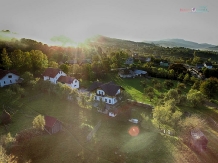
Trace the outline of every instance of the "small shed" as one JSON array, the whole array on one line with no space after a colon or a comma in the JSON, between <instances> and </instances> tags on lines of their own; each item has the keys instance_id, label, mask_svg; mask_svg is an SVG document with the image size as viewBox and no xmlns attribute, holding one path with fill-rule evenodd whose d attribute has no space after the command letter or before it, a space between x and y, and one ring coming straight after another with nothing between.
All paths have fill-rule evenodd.
<instances>
[{"instance_id":1,"label":"small shed","mask_svg":"<svg viewBox=\"0 0 218 163\"><path fill-rule=\"evenodd\" d=\"M60 121L53 117L49 116L44 116L45 122L45 130L51 134L53 134L58 132L62 130L62 123Z\"/></svg>"},{"instance_id":2,"label":"small shed","mask_svg":"<svg viewBox=\"0 0 218 163\"><path fill-rule=\"evenodd\" d=\"M196 149L197 150L201 152L205 150L206 150L208 141L206 137L200 130L194 129L192 131L191 129L191 134L190 145Z\"/></svg>"}]
</instances>

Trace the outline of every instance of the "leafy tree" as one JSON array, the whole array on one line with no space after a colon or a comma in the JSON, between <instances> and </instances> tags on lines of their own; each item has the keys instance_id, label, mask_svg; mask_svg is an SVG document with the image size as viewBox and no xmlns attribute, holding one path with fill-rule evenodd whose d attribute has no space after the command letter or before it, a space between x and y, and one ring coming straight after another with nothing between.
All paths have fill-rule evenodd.
<instances>
[{"instance_id":1,"label":"leafy tree","mask_svg":"<svg viewBox=\"0 0 218 163\"><path fill-rule=\"evenodd\" d=\"M21 75L21 78L23 78L22 84L26 86L28 85L30 81L34 79L33 74L30 72L26 71L25 73Z\"/></svg>"},{"instance_id":2,"label":"leafy tree","mask_svg":"<svg viewBox=\"0 0 218 163\"><path fill-rule=\"evenodd\" d=\"M187 87L186 86L184 83L178 83L177 86L178 89L183 90Z\"/></svg>"},{"instance_id":3,"label":"leafy tree","mask_svg":"<svg viewBox=\"0 0 218 163\"><path fill-rule=\"evenodd\" d=\"M152 92L148 92L147 95L149 97L150 101L154 98L154 93Z\"/></svg>"},{"instance_id":4,"label":"leafy tree","mask_svg":"<svg viewBox=\"0 0 218 163\"><path fill-rule=\"evenodd\" d=\"M187 96L187 100L191 103L193 107L196 107L200 105L204 102L204 97L202 93L200 91L191 89L188 93Z\"/></svg>"},{"instance_id":5,"label":"leafy tree","mask_svg":"<svg viewBox=\"0 0 218 163\"><path fill-rule=\"evenodd\" d=\"M210 98L217 94L218 90L218 79L216 78L210 78L201 83L200 88L200 90L202 93Z\"/></svg>"},{"instance_id":6,"label":"leafy tree","mask_svg":"<svg viewBox=\"0 0 218 163\"><path fill-rule=\"evenodd\" d=\"M161 83L156 83L154 86L154 88L158 90L162 89L162 87Z\"/></svg>"},{"instance_id":7,"label":"leafy tree","mask_svg":"<svg viewBox=\"0 0 218 163\"><path fill-rule=\"evenodd\" d=\"M58 68L58 63L54 61L49 61L48 63L48 67L57 68Z\"/></svg>"},{"instance_id":8,"label":"leafy tree","mask_svg":"<svg viewBox=\"0 0 218 163\"><path fill-rule=\"evenodd\" d=\"M185 75L183 80L186 84L190 79L190 77L188 73L186 73L186 75Z\"/></svg>"},{"instance_id":9,"label":"leafy tree","mask_svg":"<svg viewBox=\"0 0 218 163\"><path fill-rule=\"evenodd\" d=\"M182 114L180 111L176 110L175 105L175 100L168 100L170 101L166 101L164 105L156 106L153 110L153 116L154 120L158 125L159 123L159 128L160 126L161 125L166 125L174 127L179 123L180 118Z\"/></svg>"},{"instance_id":10,"label":"leafy tree","mask_svg":"<svg viewBox=\"0 0 218 163\"><path fill-rule=\"evenodd\" d=\"M174 99L176 103L179 103L180 102L180 98L178 97L180 97L177 90L175 89L170 89L165 96L165 101L167 101L171 99Z\"/></svg>"},{"instance_id":11,"label":"leafy tree","mask_svg":"<svg viewBox=\"0 0 218 163\"><path fill-rule=\"evenodd\" d=\"M191 89L194 89L199 90L200 88L201 82L198 80L196 80L192 86Z\"/></svg>"},{"instance_id":12,"label":"leafy tree","mask_svg":"<svg viewBox=\"0 0 218 163\"><path fill-rule=\"evenodd\" d=\"M165 80L164 83L165 87L168 89L173 87L174 85L174 83L170 80Z\"/></svg>"},{"instance_id":13,"label":"leafy tree","mask_svg":"<svg viewBox=\"0 0 218 163\"><path fill-rule=\"evenodd\" d=\"M69 66L66 64L61 64L60 67L61 70L67 74L68 74L69 70Z\"/></svg>"},{"instance_id":14,"label":"leafy tree","mask_svg":"<svg viewBox=\"0 0 218 163\"><path fill-rule=\"evenodd\" d=\"M40 115L39 115L35 117L32 123L33 124L33 128L40 130L44 130L45 122L44 116Z\"/></svg>"},{"instance_id":15,"label":"leafy tree","mask_svg":"<svg viewBox=\"0 0 218 163\"><path fill-rule=\"evenodd\" d=\"M30 53L32 64L33 73L34 72L39 73L43 70L48 67L48 60L46 55L41 52L43 51L37 50L31 50Z\"/></svg>"},{"instance_id":16,"label":"leafy tree","mask_svg":"<svg viewBox=\"0 0 218 163\"><path fill-rule=\"evenodd\" d=\"M6 69L9 70L11 68L12 64L12 62L10 58L7 53L6 49L5 48L2 50L1 57L1 62L2 60L1 66Z\"/></svg>"}]
</instances>

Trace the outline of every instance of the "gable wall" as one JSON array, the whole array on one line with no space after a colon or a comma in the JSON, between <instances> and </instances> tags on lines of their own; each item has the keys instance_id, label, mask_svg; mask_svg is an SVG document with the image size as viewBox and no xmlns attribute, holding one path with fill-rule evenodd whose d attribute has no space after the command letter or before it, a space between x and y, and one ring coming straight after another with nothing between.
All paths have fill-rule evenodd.
<instances>
[{"instance_id":1,"label":"gable wall","mask_svg":"<svg viewBox=\"0 0 218 163\"><path fill-rule=\"evenodd\" d=\"M9 73L6 75L1 79L0 80L0 87L2 87L8 85L17 83L17 81L19 78L19 76L12 73ZM8 77L11 76L11 78Z\"/></svg>"}]
</instances>

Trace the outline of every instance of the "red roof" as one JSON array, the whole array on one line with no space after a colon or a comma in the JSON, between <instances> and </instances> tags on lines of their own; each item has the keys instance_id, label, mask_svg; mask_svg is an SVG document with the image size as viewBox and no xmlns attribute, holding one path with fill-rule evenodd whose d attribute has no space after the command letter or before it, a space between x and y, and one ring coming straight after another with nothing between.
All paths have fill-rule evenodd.
<instances>
[{"instance_id":1,"label":"red roof","mask_svg":"<svg viewBox=\"0 0 218 163\"><path fill-rule=\"evenodd\" d=\"M44 117L45 121L45 126L48 127L52 127L55 123L57 120L56 118L50 116L46 116Z\"/></svg>"},{"instance_id":2,"label":"red roof","mask_svg":"<svg viewBox=\"0 0 218 163\"><path fill-rule=\"evenodd\" d=\"M18 75L18 73L14 70L4 70L0 69L0 79L1 79L9 73L14 73L12 74Z\"/></svg>"},{"instance_id":3,"label":"red roof","mask_svg":"<svg viewBox=\"0 0 218 163\"><path fill-rule=\"evenodd\" d=\"M44 76L48 76L54 78L61 70L57 68L47 68L42 75Z\"/></svg>"},{"instance_id":4,"label":"red roof","mask_svg":"<svg viewBox=\"0 0 218 163\"><path fill-rule=\"evenodd\" d=\"M76 79L73 77L66 76L62 76L60 77L59 77L58 81L64 83L72 84L70 83L74 82L72 81Z\"/></svg>"}]
</instances>

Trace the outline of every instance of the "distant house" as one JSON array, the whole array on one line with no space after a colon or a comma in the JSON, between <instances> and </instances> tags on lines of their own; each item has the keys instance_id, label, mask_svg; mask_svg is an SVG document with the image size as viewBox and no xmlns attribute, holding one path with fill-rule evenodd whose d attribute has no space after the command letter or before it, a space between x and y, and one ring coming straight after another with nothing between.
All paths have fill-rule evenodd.
<instances>
[{"instance_id":1,"label":"distant house","mask_svg":"<svg viewBox=\"0 0 218 163\"><path fill-rule=\"evenodd\" d=\"M126 58L125 64L128 64L129 65L134 63L134 61L132 57L131 57L127 59Z\"/></svg>"},{"instance_id":2,"label":"distant house","mask_svg":"<svg viewBox=\"0 0 218 163\"><path fill-rule=\"evenodd\" d=\"M76 78L67 76L60 76L57 81L62 83L65 84L69 85L71 88L79 88L79 82Z\"/></svg>"},{"instance_id":3,"label":"distant house","mask_svg":"<svg viewBox=\"0 0 218 163\"><path fill-rule=\"evenodd\" d=\"M201 152L205 150L206 150L208 141L204 134L199 130L194 129L194 130L191 131L191 134L190 145L196 149L197 150Z\"/></svg>"},{"instance_id":4,"label":"distant house","mask_svg":"<svg viewBox=\"0 0 218 163\"><path fill-rule=\"evenodd\" d=\"M145 61L147 62L150 62L151 60L151 58L149 57L148 58L147 57Z\"/></svg>"},{"instance_id":5,"label":"distant house","mask_svg":"<svg viewBox=\"0 0 218 163\"><path fill-rule=\"evenodd\" d=\"M58 79L59 79L60 76L67 76L63 71L57 68L47 68L42 75L43 75L44 80L49 80L51 83L56 84Z\"/></svg>"},{"instance_id":6,"label":"distant house","mask_svg":"<svg viewBox=\"0 0 218 163\"><path fill-rule=\"evenodd\" d=\"M199 69L202 69L204 66L204 64L199 63L197 65L196 63L196 67Z\"/></svg>"},{"instance_id":7,"label":"distant house","mask_svg":"<svg viewBox=\"0 0 218 163\"><path fill-rule=\"evenodd\" d=\"M204 68L205 67L209 69L212 69L213 67L211 62L205 62L204 64Z\"/></svg>"},{"instance_id":8,"label":"distant house","mask_svg":"<svg viewBox=\"0 0 218 163\"><path fill-rule=\"evenodd\" d=\"M132 56L134 58L138 58L139 57L138 53L133 53Z\"/></svg>"},{"instance_id":9,"label":"distant house","mask_svg":"<svg viewBox=\"0 0 218 163\"><path fill-rule=\"evenodd\" d=\"M122 90L124 90L121 86L117 85L112 82L104 83L98 82L94 82L88 89L88 91L93 92L94 92L94 99L98 101L102 100L104 102L108 104L112 104L112 105L116 103L117 103L118 99L118 97L121 93Z\"/></svg>"},{"instance_id":10,"label":"distant house","mask_svg":"<svg viewBox=\"0 0 218 163\"><path fill-rule=\"evenodd\" d=\"M62 130L62 123L60 121L53 117L49 116L44 116L45 122L45 130L51 134L53 134L58 132Z\"/></svg>"},{"instance_id":11,"label":"distant house","mask_svg":"<svg viewBox=\"0 0 218 163\"><path fill-rule=\"evenodd\" d=\"M118 76L124 78L134 78L135 76L134 72L131 70L127 69L123 69L118 72Z\"/></svg>"},{"instance_id":12,"label":"distant house","mask_svg":"<svg viewBox=\"0 0 218 163\"><path fill-rule=\"evenodd\" d=\"M19 80L20 78L16 71L2 70L0 68L0 87L3 87L7 85L16 84L14 83L19 83Z\"/></svg>"},{"instance_id":13,"label":"distant house","mask_svg":"<svg viewBox=\"0 0 218 163\"><path fill-rule=\"evenodd\" d=\"M146 75L148 73L145 71L136 69L136 70L133 71L135 75L135 76L139 76Z\"/></svg>"},{"instance_id":14,"label":"distant house","mask_svg":"<svg viewBox=\"0 0 218 163\"><path fill-rule=\"evenodd\" d=\"M169 65L168 61L161 61L160 64L160 66L168 67Z\"/></svg>"}]
</instances>

